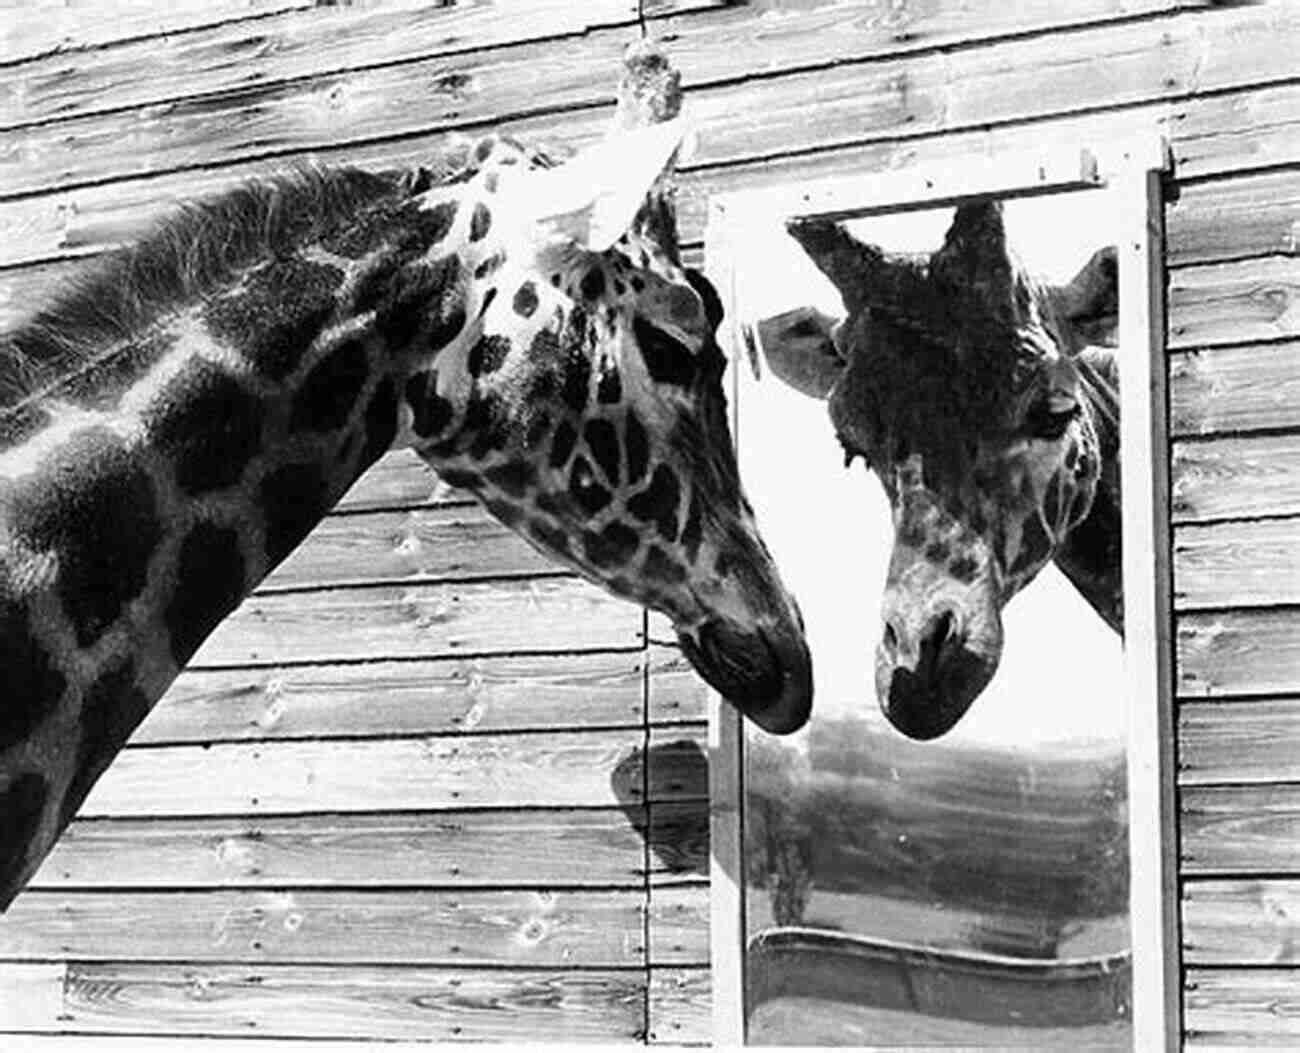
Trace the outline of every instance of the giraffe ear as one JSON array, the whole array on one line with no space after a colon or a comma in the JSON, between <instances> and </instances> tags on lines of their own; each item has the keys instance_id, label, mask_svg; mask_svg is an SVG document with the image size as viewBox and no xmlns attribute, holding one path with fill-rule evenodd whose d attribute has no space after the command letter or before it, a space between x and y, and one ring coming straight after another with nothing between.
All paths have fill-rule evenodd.
<instances>
[{"instance_id":1,"label":"giraffe ear","mask_svg":"<svg viewBox=\"0 0 1300 1053\"><path fill-rule=\"evenodd\" d=\"M1117 250L1113 245L1097 251L1068 285L1051 288L1048 293L1059 315L1074 325L1087 343L1112 348L1117 346L1118 312L1118 273Z\"/></svg>"},{"instance_id":2,"label":"giraffe ear","mask_svg":"<svg viewBox=\"0 0 1300 1053\"><path fill-rule=\"evenodd\" d=\"M613 245L627 230L656 183L669 168L687 136L687 124L680 118L648 126L616 130L560 167L530 172L518 182L513 204L544 250L549 247L603 252Z\"/></svg>"},{"instance_id":3,"label":"giraffe ear","mask_svg":"<svg viewBox=\"0 0 1300 1053\"><path fill-rule=\"evenodd\" d=\"M839 320L811 306L803 306L760 320L753 329L760 353L776 376L800 392L817 399L827 399L842 375L846 364L834 342L833 334L840 324Z\"/></svg>"}]
</instances>

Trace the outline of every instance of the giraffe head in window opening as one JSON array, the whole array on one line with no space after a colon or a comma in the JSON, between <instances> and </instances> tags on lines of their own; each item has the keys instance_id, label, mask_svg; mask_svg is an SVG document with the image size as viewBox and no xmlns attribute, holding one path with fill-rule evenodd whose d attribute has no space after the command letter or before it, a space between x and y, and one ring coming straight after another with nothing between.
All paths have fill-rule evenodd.
<instances>
[{"instance_id":1,"label":"giraffe head in window opening","mask_svg":"<svg viewBox=\"0 0 1300 1053\"><path fill-rule=\"evenodd\" d=\"M912 739L931 739L951 730L989 683L1002 656L1002 608L1047 564L1086 544L1092 578L1066 573L1103 618L1120 630L1118 518L1109 532L1100 528L1100 504L1117 498L1118 454L1113 357L1118 302L1115 249L1100 249L1067 286L1046 286L1030 276L1008 247L1000 202L985 200L959 205L942 246L929 257L890 254L856 239L843 224L819 219L790 221L788 231L837 289L847 313L838 319L806 306L758 322L756 339L774 373L803 393L825 400L848 464L859 458L881 480L891 506L894 534L875 662L876 692L886 717Z\"/></svg>"}]
</instances>

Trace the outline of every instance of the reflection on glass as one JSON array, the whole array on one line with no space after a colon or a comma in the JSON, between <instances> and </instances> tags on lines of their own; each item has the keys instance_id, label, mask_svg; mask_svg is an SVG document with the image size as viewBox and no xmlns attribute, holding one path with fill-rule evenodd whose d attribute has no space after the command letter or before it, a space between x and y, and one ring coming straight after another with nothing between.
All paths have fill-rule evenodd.
<instances>
[{"instance_id":1,"label":"reflection on glass","mask_svg":"<svg viewBox=\"0 0 1300 1053\"><path fill-rule=\"evenodd\" d=\"M748 1042L763 1044L993 1044L1036 1048L1128 1048L1127 816L1118 611L1118 494L1104 491L1117 451L1113 403L1093 407L1089 384L1109 379L1104 297L1082 280L1105 282L1106 196L1075 194L1007 203L991 234L987 212L943 210L855 221L847 229L877 255L808 262L827 228L793 240L775 221L739 253L739 308L760 335L766 375L741 383L739 440L742 469L764 533L805 614L817 678L814 718L802 732L783 740L746 728L744 772L745 993ZM781 361L773 318L794 319L786 349L807 357L821 330L870 347L870 360L840 390L852 399L825 402L845 362ZM904 273L864 307L843 293L846 281L878 281L877 260L903 260ZM934 329L956 326L965 377L935 375ZM1017 327L1016 310L1029 314L1031 354L1007 365L990 349ZM1089 427L1072 456L1072 490L1048 464ZM1019 263L1032 284L998 290ZM844 454L862 455L873 471L843 471ZM1079 458L1109 459L1100 473L1074 470ZM1093 365L1082 378L1068 366L1082 355ZM942 282L906 284L940 270Z\"/></svg>"}]
</instances>

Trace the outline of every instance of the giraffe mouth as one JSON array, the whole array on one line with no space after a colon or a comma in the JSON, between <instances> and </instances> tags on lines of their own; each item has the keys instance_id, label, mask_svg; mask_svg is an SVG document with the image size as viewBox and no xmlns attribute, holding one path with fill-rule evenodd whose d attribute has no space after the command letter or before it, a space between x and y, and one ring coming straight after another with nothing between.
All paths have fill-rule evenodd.
<instances>
[{"instance_id":1,"label":"giraffe mouth","mask_svg":"<svg viewBox=\"0 0 1300 1053\"><path fill-rule=\"evenodd\" d=\"M693 635L679 634L679 641L684 654L701 676L730 703L765 731L776 734L789 734L803 727L810 715L813 690L810 653L801 632L779 628L742 629L724 620L718 619L702 624Z\"/></svg>"},{"instance_id":2,"label":"giraffe mouth","mask_svg":"<svg viewBox=\"0 0 1300 1053\"><path fill-rule=\"evenodd\" d=\"M884 715L899 732L915 740L930 740L942 736L956 725L990 681L997 667L997 661L961 646L944 648L942 656L923 656L915 670L900 667L884 670L877 684Z\"/></svg>"}]
</instances>

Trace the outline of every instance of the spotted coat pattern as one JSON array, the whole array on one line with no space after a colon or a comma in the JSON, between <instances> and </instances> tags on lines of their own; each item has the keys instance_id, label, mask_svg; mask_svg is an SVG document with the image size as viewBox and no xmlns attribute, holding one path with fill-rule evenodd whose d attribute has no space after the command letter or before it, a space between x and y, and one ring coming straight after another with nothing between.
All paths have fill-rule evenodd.
<instances>
[{"instance_id":1,"label":"spotted coat pattern","mask_svg":"<svg viewBox=\"0 0 1300 1053\"><path fill-rule=\"evenodd\" d=\"M326 222L295 216L290 203L257 213L257 222L278 224L279 240L215 265L208 287L174 293L87 358L0 412L0 628L8 697L0 709L0 907L25 883L116 751L213 629L304 537L365 469L393 445L410 445L451 484L472 490L495 516L546 552L616 593L663 610L674 619L701 670L740 704L768 705L791 675L774 648L792 653L796 680L808 678L798 618L759 539L736 475L719 378L724 361L713 338L721 308L708 282L681 269L673 238L657 236L650 206L608 252L585 251L568 242L538 244L499 216L498 201L516 179L551 162L531 148L494 136L462 149L463 164L368 183ZM780 719L803 721L810 689L796 683L796 710ZM721 573L728 564L751 567L748 576Z\"/></svg>"}]
</instances>

